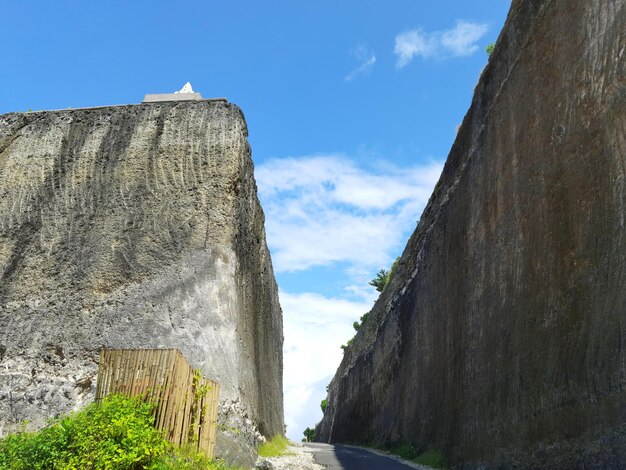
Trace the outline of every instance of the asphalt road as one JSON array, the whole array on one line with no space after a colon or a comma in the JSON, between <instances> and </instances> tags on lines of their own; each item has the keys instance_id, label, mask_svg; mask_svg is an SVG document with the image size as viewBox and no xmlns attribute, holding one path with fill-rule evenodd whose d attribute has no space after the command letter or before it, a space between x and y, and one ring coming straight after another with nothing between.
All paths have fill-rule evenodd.
<instances>
[{"instance_id":1,"label":"asphalt road","mask_svg":"<svg viewBox=\"0 0 626 470\"><path fill-rule=\"evenodd\" d=\"M372 453L362 449L351 447L318 443L303 443L304 447L312 452L316 463L327 466L328 470L401 470L414 469L414 467L402 464L390 458Z\"/></svg>"}]
</instances>

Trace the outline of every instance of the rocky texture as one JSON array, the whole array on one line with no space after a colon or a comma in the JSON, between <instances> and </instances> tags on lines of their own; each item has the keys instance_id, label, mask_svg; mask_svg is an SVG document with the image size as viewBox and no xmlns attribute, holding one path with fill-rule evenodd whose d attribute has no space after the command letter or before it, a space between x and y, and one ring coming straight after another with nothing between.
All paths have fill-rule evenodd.
<instances>
[{"instance_id":1,"label":"rocky texture","mask_svg":"<svg viewBox=\"0 0 626 470\"><path fill-rule=\"evenodd\" d=\"M626 152L626 3L622 0L514 0L505 26L483 74L440 179L391 280L346 354L330 386L328 408L317 430L320 440L334 442L410 442L419 447L442 449L452 464L469 468L620 468L626 464L626 203L625 182Z\"/></svg>"},{"instance_id":2,"label":"rocky texture","mask_svg":"<svg viewBox=\"0 0 626 470\"><path fill-rule=\"evenodd\" d=\"M260 470L324 470L325 467L316 463L310 450L297 443L292 443L285 454L277 457L263 458L259 458L256 463L255 469Z\"/></svg>"},{"instance_id":3,"label":"rocky texture","mask_svg":"<svg viewBox=\"0 0 626 470\"><path fill-rule=\"evenodd\" d=\"M268 437L283 431L282 390L282 319L269 253L266 246L263 213L258 201L244 118L238 107L224 102L163 103L78 110L7 114L0 117L0 434L13 430L21 420L29 419L33 427L41 426L47 418L76 408L93 398L99 348L179 347L192 364L222 384L221 430L232 430L231 437L248 436L248 440L235 444L249 451L243 460L254 463L252 449L256 429Z\"/></svg>"}]
</instances>

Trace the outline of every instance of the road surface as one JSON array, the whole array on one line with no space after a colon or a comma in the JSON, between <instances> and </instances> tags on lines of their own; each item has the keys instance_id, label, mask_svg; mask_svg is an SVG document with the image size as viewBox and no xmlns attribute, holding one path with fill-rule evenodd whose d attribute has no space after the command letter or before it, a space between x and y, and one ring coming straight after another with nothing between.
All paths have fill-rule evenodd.
<instances>
[{"instance_id":1,"label":"road surface","mask_svg":"<svg viewBox=\"0 0 626 470\"><path fill-rule=\"evenodd\" d=\"M312 453L316 463L326 466L328 470L403 470L414 469L417 467L403 464L396 461L391 458L372 453L366 450L349 446L324 444L320 443L303 443L303 447Z\"/></svg>"}]
</instances>

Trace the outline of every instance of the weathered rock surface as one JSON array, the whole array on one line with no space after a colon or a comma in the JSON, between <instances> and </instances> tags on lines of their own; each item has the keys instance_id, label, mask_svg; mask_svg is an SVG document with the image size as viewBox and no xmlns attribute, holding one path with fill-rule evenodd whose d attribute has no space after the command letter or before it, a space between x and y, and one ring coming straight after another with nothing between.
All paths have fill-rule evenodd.
<instances>
[{"instance_id":1,"label":"weathered rock surface","mask_svg":"<svg viewBox=\"0 0 626 470\"><path fill-rule=\"evenodd\" d=\"M72 410L93 398L99 348L179 347L192 364L222 384L222 439L249 437L236 445L250 452L241 458L252 465L255 428L268 437L283 431L282 388L282 317L264 230L264 217L258 201L244 118L238 107L224 102L163 103L75 110L0 115L0 434L10 431L26 418L37 428L49 417Z\"/></svg>"},{"instance_id":2,"label":"weathered rock surface","mask_svg":"<svg viewBox=\"0 0 626 470\"><path fill-rule=\"evenodd\" d=\"M452 464L473 468L621 468L626 465L626 132L626 3L622 0L514 0L496 49L484 71L439 182L391 280L347 352L331 384L327 411L317 431L322 442L410 442L419 447L442 449Z\"/></svg>"}]
</instances>

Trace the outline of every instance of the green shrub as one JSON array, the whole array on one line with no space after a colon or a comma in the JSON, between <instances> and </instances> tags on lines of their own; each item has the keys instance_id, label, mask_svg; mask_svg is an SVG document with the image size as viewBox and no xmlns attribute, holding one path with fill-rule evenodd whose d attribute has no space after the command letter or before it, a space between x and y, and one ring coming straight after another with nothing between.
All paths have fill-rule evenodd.
<instances>
[{"instance_id":1,"label":"green shrub","mask_svg":"<svg viewBox=\"0 0 626 470\"><path fill-rule=\"evenodd\" d=\"M415 462L424 465L430 466L439 469L443 469L447 468L445 458L442 452L438 450L430 450L421 454L414 459Z\"/></svg>"},{"instance_id":2,"label":"green shrub","mask_svg":"<svg viewBox=\"0 0 626 470\"><path fill-rule=\"evenodd\" d=\"M389 282L398 264L400 257L398 256L395 260L390 269L390 270L381 269L376 275L377 276L368 283L372 286L379 292L383 292L386 286Z\"/></svg>"},{"instance_id":3,"label":"green shrub","mask_svg":"<svg viewBox=\"0 0 626 470\"><path fill-rule=\"evenodd\" d=\"M273 438L259 446L258 452L260 457L273 457L283 455L285 454L289 445L289 440L285 436L277 435L273 437Z\"/></svg>"},{"instance_id":4,"label":"green shrub","mask_svg":"<svg viewBox=\"0 0 626 470\"><path fill-rule=\"evenodd\" d=\"M350 338L352 339L348 340L346 344L342 344L340 347L345 353L345 350L353 344L354 338Z\"/></svg>"},{"instance_id":5,"label":"green shrub","mask_svg":"<svg viewBox=\"0 0 626 470\"><path fill-rule=\"evenodd\" d=\"M185 446L180 448L174 449L172 453L163 457L150 467L150 470L235 470L235 468L227 465L222 461L210 459L199 453L193 448L189 446Z\"/></svg>"},{"instance_id":6,"label":"green shrub","mask_svg":"<svg viewBox=\"0 0 626 470\"><path fill-rule=\"evenodd\" d=\"M400 443L391 448L390 452L403 458L410 460L415 459L419 455L419 451L412 444L406 443Z\"/></svg>"},{"instance_id":7,"label":"green shrub","mask_svg":"<svg viewBox=\"0 0 626 470\"><path fill-rule=\"evenodd\" d=\"M36 433L27 433L23 432L8 436L0 442L0 468L13 470L66 469L91 469L108 468L133 469L148 466L168 452L168 444L153 426L153 405L144 402L139 398L128 398L117 395L113 395L103 400L101 404L91 404L84 410L53 422L50 426Z\"/></svg>"},{"instance_id":8,"label":"green shrub","mask_svg":"<svg viewBox=\"0 0 626 470\"><path fill-rule=\"evenodd\" d=\"M327 398L326 398L321 401L320 405L322 412L326 412L325 411L328 405L328 401Z\"/></svg>"},{"instance_id":9,"label":"green shrub","mask_svg":"<svg viewBox=\"0 0 626 470\"><path fill-rule=\"evenodd\" d=\"M487 45L485 49L485 51L489 57L492 54L495 48L495 43L490 43L492 44Z\"/></svg>"},{"instance_id":10,"label":"green shrub","mask_svg":"<svg viewBox=\"0 0 626 470\"><path fill-rule=\"evenodd\" d=\"M382 269L376 274L376 277L370 281L369 280L369 285L373 286L378 292L382 292L388 283L389 279L389 271Z\"/></svg>"},{"instance_id":11,"label":"green shrub","mask_svg":"<svg viewBox=\"0 0 626 470\"><path fill-rule=\"evenodd\" d=\"M315 429L313 429L308 427L303 431L304 437L301 442L313 442L315 439Z\"/></svg>"},{"instance_id":12,"label":"green shrub","mask_svg":"<svg viewBox=\"0 0 626 470\"><path fill-rule=\"evenodd\" d=\"M140 397L130 398L119 395L110 395L98 404L90 404L83 410L54 421L47 427L35 433L20 432L6 437L0 441L0 470L70 470L109 469L124 470L147 469L208 469L219 470L228 468L219 462L215 462L184 449L178 449L164 439L161 433L153 427L153 415L154 405L143 401Z\"/></svg>"},{"instance_id":13,"label":"green shrub","mask_svg":"<svg viewBox=\"0 0 626 470\"><path fill-rule=\"evenodd\" d=\"M376 446L375 447L385 450L400 457L414 462L419 464L428 466L439 469L444 469L448 467L442 452L438 450L430 450L423 452L409 443L399 443L392 447Z\"/></svg>"}]
</instances>

